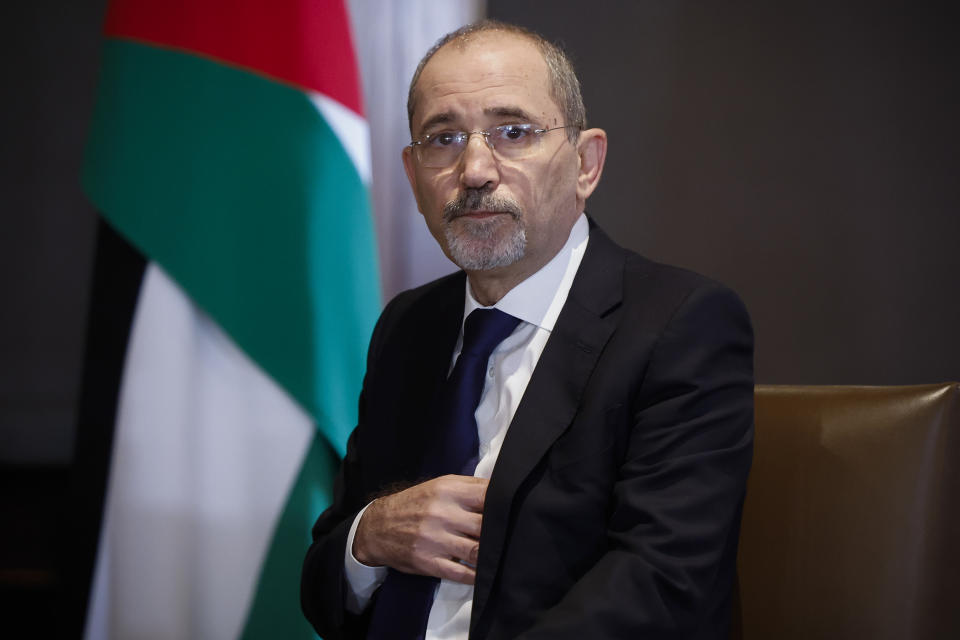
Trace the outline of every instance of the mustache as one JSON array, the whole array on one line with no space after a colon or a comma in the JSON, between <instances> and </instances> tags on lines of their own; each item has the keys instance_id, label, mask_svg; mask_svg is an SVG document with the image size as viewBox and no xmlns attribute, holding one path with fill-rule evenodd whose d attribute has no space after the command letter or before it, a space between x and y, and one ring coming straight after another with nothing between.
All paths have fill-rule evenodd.
<instances>
[{"instance_id":1,"label":"mustache","mask_svg":"<svg viewBox=\"0 0 960 640\"><path fill-rule=\"evenodd\" d=\"M460 193L456 199L447 203L443 210L443 221L449 222L457 218L475 211L487 211L509 213L516 221L522 218L523 213L519 204L510 198L497 195L485 190L477 189L467 189Z\"/></svg>"}]
</instances>

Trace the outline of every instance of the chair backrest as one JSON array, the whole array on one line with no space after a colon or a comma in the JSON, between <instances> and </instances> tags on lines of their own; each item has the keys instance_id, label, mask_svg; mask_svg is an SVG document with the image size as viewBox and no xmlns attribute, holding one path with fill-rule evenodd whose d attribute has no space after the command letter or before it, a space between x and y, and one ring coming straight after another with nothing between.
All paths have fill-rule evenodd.
<instances>
[{"instance_id":1,"label":"chair backrest","mask_svg":"<svg viewBox=\"0 0 960 640\"><path fill-rule=\"evenodd\" d=\"M744 639L960 639L960 384L946 384L900 387L757 386L755 454L745 502L738 563L741 608L740 631Z\"/></svg>"}]
</instances>

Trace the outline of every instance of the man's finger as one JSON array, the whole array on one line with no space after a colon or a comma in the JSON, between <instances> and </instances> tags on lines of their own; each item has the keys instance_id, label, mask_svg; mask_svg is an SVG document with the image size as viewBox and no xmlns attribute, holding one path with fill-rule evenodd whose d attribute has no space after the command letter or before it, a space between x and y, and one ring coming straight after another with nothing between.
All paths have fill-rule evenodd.
<instances>
[{"instance_id":1,"label":"man's finger","mask_svg":"<svg viewBox=\"0 0 960 640\"><path fill-rule=\"evenodd\" d=\"M463 561L476 566L478 556L479 542L475 539L454 535L446 535L440 543L437 553L438 556L451 558L457 561Z\"/></svg>"},{"instance_id":2,"label":"man's finger","mask_svg":"<svg viewBox=\"0 0 960 640\"><path fill-rule=\"evenodd\" d=\"M474 512L464 512L458 519L455 525L457 532L473 539L479 539L481 533L482 523L482 514Z\"/></svg>"},{"instance_id":3,"label":"man's finger","mask_svg":"<svg viewBox=\"0 0 960 640\"><path fill-rule=\"evenodd\" d=\"M444 488L448 489L462 507L471 511L482 512L485 500L486 491L489 483L489 479L470 476L444 476Z\"/></svg>"},{"instance_id":4,"label":"man's finger","mask_svg":"<svg viewBox=\"0 0 960 640\"><path fill-rule=\"evenodd\" d=\"M443 558L438 558L435 567L435 571L434 575L439 578L448 580L459 583L472 585L475 581L476 572L474 568L463 564L457 561Z\"/></svg>"}]
</instances>

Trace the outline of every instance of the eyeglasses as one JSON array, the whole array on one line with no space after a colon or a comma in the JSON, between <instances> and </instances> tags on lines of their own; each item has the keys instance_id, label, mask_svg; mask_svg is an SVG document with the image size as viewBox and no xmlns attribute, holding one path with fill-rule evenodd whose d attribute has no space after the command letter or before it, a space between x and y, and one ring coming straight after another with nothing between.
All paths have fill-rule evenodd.
<instances>
[{"instance_id":1,"label":"eyeglasses","mask_svg":"<svg viewBox=\"0 0 960 640\"><path fill-rule=\"evenodd\" d=\"M428 134L410 143L416 152L418 161L426 168L445 168L455 164L465 149L472 135L478 134L482 136L488 145L499 158L514 160L530 156L538 152L542 135L552 131L570 128L580 128L575 125L568 125L544 129L538 128L532 124L508 124L495 127L489 130L480 130L471 132L461 131L444 131Z\"/></svg>"}]
</instances>

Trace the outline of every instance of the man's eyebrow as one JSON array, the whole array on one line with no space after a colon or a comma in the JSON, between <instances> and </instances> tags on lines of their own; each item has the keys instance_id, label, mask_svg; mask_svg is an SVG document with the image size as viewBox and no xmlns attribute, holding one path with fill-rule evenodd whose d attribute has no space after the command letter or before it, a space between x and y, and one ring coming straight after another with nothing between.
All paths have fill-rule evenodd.
<instances>
[{"instance_id":1,"label":"man's eyebrow","mask_svg":"<svg viewBox=\"0 0 960 640\"><path fill-rule=\"evenodd\" d=\"M516 118L524 122L532 122L534 118L520 107L512 106L501 106L499 107L493 107L484 109L484 114L490 116L507 117Z\"/></svg>"},{"instance_id":2,"label":"man's eyebrow","mask_svg":"<svg viewBox=\"0 0 960 640\"><path fill-rule=\"evenodd\" d=\"M455 118L452 112L443 112L430 116L421 126L421 131L426 131L438 124L443 124L453 122Z\"/></svg>"},{"instance_id":3,"label":"man's eyebrow","mask_svg":"<svg viewBox=\"0 0 960 640\"><path fill-rule=\"evenodd\" d=\"M534 122L534 117L521 108L514 106L498 106L483 109L483 115L501 118L515 118L519 121L524 122ZM456 116L451 112L443 112L432 115L421 124L420 131L427 131L439 124L448 124L457 120Z\"/></svg>"}]
</instances>

